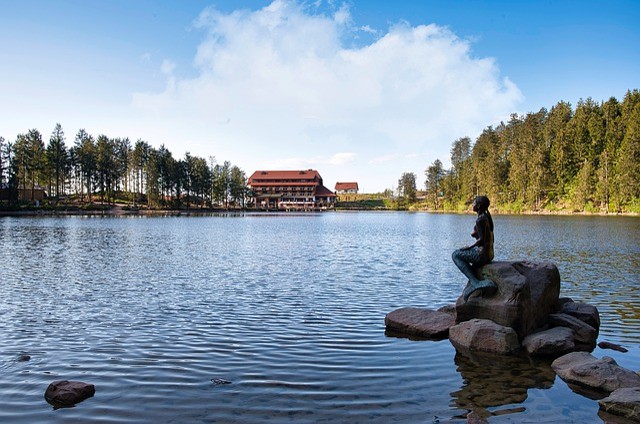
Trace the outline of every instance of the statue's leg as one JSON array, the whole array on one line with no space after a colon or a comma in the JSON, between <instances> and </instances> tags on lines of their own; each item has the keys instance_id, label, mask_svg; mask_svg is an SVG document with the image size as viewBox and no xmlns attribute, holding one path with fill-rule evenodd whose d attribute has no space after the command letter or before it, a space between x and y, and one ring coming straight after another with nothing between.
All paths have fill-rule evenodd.
<instances>
[{"instance_id":1,"label":"statue's leg","mask_svg":"<svg viewBox=\"0 0 640 424\"><path fill-rule=\"evenodd\" d=\"M474 270L471 265L475 256L471 251L471 249L465 250L460 249L453 252L452 257L453 261L462 273L468 278L470 282L477 282L478 280L475 274Z\"/></svg>"},{"instance_id":2,"label":"statue's leg","mask_svg":"<svg viewBox=\"0 0 640 424\"><path fill-rule=\"evenodd\" d=\"M460 249L453 252L452 257L453 260L456 265L469 280L469 285L463 292L463 301L466 303L471 294L478 290L488 288L497 288L496 284L490 280L487 279L479 280L475 274L475 270L471 264L480 262L480 258L476 250L477 249L470 249L464 250Z\"/></svg>"}]
</instances>

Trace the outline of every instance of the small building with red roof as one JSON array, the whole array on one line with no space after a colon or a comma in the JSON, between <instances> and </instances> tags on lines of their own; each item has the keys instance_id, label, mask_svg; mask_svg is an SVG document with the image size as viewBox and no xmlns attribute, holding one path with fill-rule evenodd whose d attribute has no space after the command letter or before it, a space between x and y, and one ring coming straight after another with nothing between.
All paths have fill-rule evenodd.
<instances>
[{"instance_id":1,"label":"small building with red roof","mask_svg":"<svg viewBox=\"0 0 640 424\"><path fill-rule=\"evenodd\" d=\"M255 171L248 179L248 186L252 193L252 202L257 209L272 210L320 210L334 207L336 195L323 185L323 180L317 170L309 169L307 170L286 170L282 171L272 170Z\"/></svg>"},{"instance_id":2,"label":"small building with red roof","mask_svg":"<svg viewBox=\"0 0 640 424\"><path fill-rule=\"evenodd\" d=\"M335 190L337 194L357 194L359 189L358 184L357 182L337 182L335 185Z\"/></svg>"}]
</instances>

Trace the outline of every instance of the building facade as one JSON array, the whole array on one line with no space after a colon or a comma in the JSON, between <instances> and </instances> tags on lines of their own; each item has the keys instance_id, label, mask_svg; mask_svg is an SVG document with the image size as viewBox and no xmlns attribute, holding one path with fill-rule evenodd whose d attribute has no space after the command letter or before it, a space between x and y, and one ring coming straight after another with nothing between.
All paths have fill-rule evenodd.
<instances>
[{"instance_id":1,"label":"building facade","mask_svg":"<svg viewBox=\"0 0 640 424\"><path fill-rule=\"evenodd\" d=\"M334 193L323 185L322 177L316 170L310 169L306 170L274 171L256 171L248 178L248 186L251 191L251 202L255 208L265 210L321 210L334 207L336 197Z\"/></svg>"}]
</instances>

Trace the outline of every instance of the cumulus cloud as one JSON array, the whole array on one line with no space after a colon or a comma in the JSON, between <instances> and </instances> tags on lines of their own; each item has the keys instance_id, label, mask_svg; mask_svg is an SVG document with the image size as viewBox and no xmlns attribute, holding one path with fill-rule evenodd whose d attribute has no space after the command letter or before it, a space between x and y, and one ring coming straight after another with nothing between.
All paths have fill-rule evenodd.
<instances>
[{"instance_id":1,"label":"cumulus cloud","mask_svg":"<svg viewBox=\"0 0 640 424\"><path fill-rule=\"evenodd\" d=\"M469 41L461 39L446 28L435 24L412 26L402 22L382 32L365 25L355 26L347 7L339 6L331 13L314 12L303 4L292 0L277 0L257 11L245 10L223 13L213 8L206 8L194 23L205 35L193 60L197 77L177 77L172 61L163 62L162 69L167 76L166 88L163 92L134 94L132 102L171 138L197 141L210 150L200 154L227 158L250 172L267 164L301 164L306 161L325 165L327 170L319 169L326 180L361 180L361 186L372 191L390 187L404 171L422 172L436 158L447 161L452 141L462 136L474 136L485 127L508 115L522 99L520 91L508 78L502 77L494 59L473 57ZM353 42L363 30L380 36L364 46ZM385 162L384 170L370 165Z\"/></svg>"}]
</instances>

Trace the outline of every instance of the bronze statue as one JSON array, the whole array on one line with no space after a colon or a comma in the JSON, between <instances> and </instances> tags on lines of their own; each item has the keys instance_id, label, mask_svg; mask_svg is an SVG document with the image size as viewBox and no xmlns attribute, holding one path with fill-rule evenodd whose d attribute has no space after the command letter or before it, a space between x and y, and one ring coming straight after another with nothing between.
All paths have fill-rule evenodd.
<instances>
[{"instance_id":1,"label":"bronze statue","mask_svg":"<svg viewBox=\"0 0 640 424\"><path fill-rule=\"evenodd\" d=\"M493 234L494 226L492 218L488 210L490 203L489 199L485 196L478 196L473 201L472 208L478 215L472 235L476 240L472 245L457 250L453 252L452 257L453 261L460 270L469 280L469 286L464 289L463 296L464 303L466 303L470 295L477 290L481 289L498 287L493 281L486 279L480 280L475 273L484 266L492 261L494 256L494 238Z\"/></svg>"}]
</instances>

